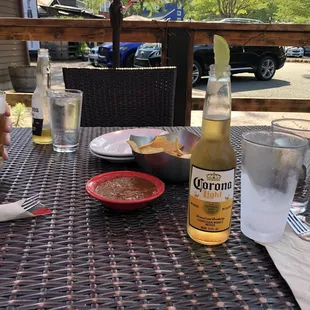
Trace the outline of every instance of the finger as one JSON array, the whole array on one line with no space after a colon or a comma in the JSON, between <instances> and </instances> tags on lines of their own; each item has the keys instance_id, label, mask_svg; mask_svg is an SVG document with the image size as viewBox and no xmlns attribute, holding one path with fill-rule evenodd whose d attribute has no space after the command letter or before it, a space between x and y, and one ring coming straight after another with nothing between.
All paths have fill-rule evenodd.
<instances>
[{"instance_id":1,"label":"finger","mask_svg":"<svg viewBox=\"0 0 310 310\"><path fill-rule=\"evenodd\" d=\"M5 134L4 139L4 145L9 146L11 142L11 138L10 134L6 133L8 134Z\"/></svg>"},{"instance_id":2,"label":"finger","mask_svg":"<svg viewBox=\"0 0 310 310\"><path fill-rule=\"evenodd\" d=\"M11 114L10 111L10 108L8 104L6 104L5 114L8 118Z\"/></svg>"},{"instance_id":3,"label":"finger","mask_svg":"<svg viewBox=\"0 0 310 310\"><path fill-rule=\"evenodd\" d=\"M12 127L12 123L9 117L6 117L5 125L4 130L4 132L9 133L11 132Z\"/></svg>"},{"instance_id":4,"label":"finger","mask_svg":"<svg viewBox=\"0 0 310 310\"><path fill-rule=\"evenodd\" d=\"M4 149L3 155L3 159L6 160L8 159L8 155L7 150Z\"/></svg>"}]
</instances>

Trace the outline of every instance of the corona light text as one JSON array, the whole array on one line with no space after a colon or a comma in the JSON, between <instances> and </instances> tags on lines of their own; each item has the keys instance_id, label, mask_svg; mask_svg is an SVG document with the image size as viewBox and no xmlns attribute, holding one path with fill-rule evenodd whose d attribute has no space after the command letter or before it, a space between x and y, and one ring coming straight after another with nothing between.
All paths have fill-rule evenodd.
<instances>
[{"instance_id":1,"label":"corona light text","mask_svg":"<svg viewBox=\"0 0 310 310\"><path fill-rule=\"evenodd\" d=\"M207 190L220 191L227 190L232 188L232 183L231 181L229 182L220 183L208 182L202 178L195 177L193 181L193 184L196 189L201 192L203 190Z\"/></svg>"}]
</instances>

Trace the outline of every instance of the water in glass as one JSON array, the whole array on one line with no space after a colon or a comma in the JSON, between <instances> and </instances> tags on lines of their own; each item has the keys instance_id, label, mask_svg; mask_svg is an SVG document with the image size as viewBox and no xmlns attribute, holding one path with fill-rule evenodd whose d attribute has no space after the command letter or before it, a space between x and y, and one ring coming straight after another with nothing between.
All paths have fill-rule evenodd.
<instances>
[{"instance_id":1,"label":"water in glass","mask_svg":"<svg viewBox=\"0 0 310 310\"><path fill-rule=\"evenodd\" d=\"M304 156L308 143L306 139L289 133L279 132L260 131L258 132L250 132L243 135L242 150L241 191L241 230L247 237L260 242L275 242L280 240L285 228L287 218L295 191Z\"/></svg>"},{"instance_id":2,"label":"water in glass","mask_svg":"<svg viewBox=\"0 0 310 310\"><path fill-rule=\"evenodd\" d=\"M71 152L75 151L79 143L80 124L82 101L82 93L79 91L67 90L63 92L52 92L49 94L50 102L50 112L52 132L53 143L53 147L55 151L62 152Z\"/></svg>"},{"instance_id":3,"label":"water in glass","mask_svg":"<svg viewBox=\"0 0 310 310\"><path fill-rule=\"evenodd\" d=\"M299 176L297 185L293 200L291 207L292 211L296 214L300 214L305 212L309 204L310 192L310 149L308 146L304 159L301 171ZM303 137L307 139L310 146L310 120L302 119L297 119L289 118L287 119L278 119L272 121L272 126L273 130L279 131L290 132L298 135Z\"/></svg>"}]
</instances>

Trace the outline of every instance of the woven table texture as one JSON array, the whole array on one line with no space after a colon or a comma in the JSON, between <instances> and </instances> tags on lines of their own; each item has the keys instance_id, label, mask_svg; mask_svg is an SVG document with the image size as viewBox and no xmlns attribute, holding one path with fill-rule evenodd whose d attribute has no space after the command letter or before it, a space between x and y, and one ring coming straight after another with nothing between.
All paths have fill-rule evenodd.
<instances>
[{"instance_id":1,"label":"woven table texture","mask_svg":"<svg viewBox=\"0 0 310 310\"><path fill-rule=\"evenodd\" d=\"M136 163L122 164L113 164L92 155L88 149L90 141L101 134L121 128L82 128L80 145L76 153L67 154L53 152L52 145L34 145L31 139L31 129L14 129L12 133L12 143L9 149L9 158L0 172L0 203L12 202L39 192L42 203L52 210L52 214L29 219L0 223L0 282L0 309L158 309L300 309L290 290L280 275L264 247L241 235L239 222L240 186L241 134L245 131L266 127L232 127L231 133L232 141L238 159L231 235L227 242L219 246L203 246L192 241L186 234L186 220L188 193L188 184L166 184L166 191L161 197L142 209L131 213L112 213L85 192L85 184L93 175L116 170L141 170ZM180 127L168 128L163 126L164 130L174 131L185 128L200 135L200 128Z\"/></svg>"}]
</instances>

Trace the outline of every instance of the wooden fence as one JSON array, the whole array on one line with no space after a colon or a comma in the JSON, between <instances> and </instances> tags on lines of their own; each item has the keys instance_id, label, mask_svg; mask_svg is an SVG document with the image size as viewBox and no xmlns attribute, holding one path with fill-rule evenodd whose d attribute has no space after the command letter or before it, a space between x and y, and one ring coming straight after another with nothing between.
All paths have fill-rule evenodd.
<instances>
[{"instance_id":1,"label":"wooden fence","mask_svg":"<svg viewBox=\"0 0 310 310\"><path fill-rule=\"evenodd\" d=\"M310 25L274 24L241 24L219 23L185 22L143 21L123 21L121 33L121 41L138 42L162 42L162 65L176 65L178 70L176 96L175 125L190 124L191 109L202 109L202 102L199 98L192 101L192 80L193 48L194 44L212 44L214 34L223 35L230 45L273 46L283 45L288 46L310 46ZM11 18L0 18L0 40L18 40L57 41L106 42L112 40L112 30L109 20L78 19L74 20L58 19L33 19ZM277 111L310 112L310 100L304 99L274 99L244 98L233 102L233 110L246 111Z\"/></svg>"}]
</instances>

